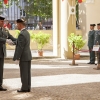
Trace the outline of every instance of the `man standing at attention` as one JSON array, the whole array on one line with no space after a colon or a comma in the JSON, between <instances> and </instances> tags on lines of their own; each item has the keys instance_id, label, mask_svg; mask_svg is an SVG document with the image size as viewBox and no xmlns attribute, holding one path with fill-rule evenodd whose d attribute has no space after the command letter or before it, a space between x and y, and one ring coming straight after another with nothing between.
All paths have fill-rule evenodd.
<instances>
[{"instance_id":1,"label":"man standing at attention","mask_svg":"<svg viewBox=\"0 0 100 100\"><path fill-rule=\"evenodd\" d=\"M6 43L11 44L13 44L14 41L16 44L16 39L11 35L10 35L9 31L5 28L3 27L4 23L4 19L6 19L2 16L0 16L0 91L4 91L8 90L2 87L3 81L3 71L4 61L4 57L6 57ZM11 40L10 41L10 39L11 39ZM13 42L12 43L12 41L13 41Z\"/></svg>"},{"instance_id":2,"label":"man standing at attention","mask_svg":"<svg viewBox=\"0 0 100 100\"><path fill-rule=\"evenodd\" d=\"M20 29L20 33L18 37L15 51L13 59L15 61L19 61L20 73L21 80L22 84L22 86L20 90L17 90L17 92L30 92L31 90L31 63L32 57L30 47L30 37L29 33L26 29L25 27L26 25L24 20L22 19L17 19L16 23L17 21L17 27L19 31Z\"/></svg>"},{"instance_id":3,"label":"man standing at attention","mask_svg":"<svg viewBox=\"0 0 100 100\"><path fill-rule=\"evenodd\" d=\"M95 37L94 44L96 45L100 45L100 23L98 23L97 26L97 31L95 33ZM93 68L93 69L100 70L100 51L97 51L96 50L97 58L97 68ZM99 49L100 50L100 46Z\"/></svg>"},{"instance_id":4,"label":"man standing at attention","mask_svg":"<svg viewBox=\"0 0 100 100\"><path fill-rule=\"evenodd\" d=\"M92 51L94 43L95 36L95 32L94 27L97 25L93 24L90 24L90 30L88 34L88 45L90 56L90 62L87 64L95 64L95 51Z\"/></svg>"}]
</instances>

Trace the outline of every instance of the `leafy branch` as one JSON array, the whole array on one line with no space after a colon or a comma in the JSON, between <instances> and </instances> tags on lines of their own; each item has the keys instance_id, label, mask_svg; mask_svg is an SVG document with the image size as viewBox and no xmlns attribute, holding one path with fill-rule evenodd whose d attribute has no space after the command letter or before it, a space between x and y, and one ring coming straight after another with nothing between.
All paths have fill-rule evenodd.
<instances>
[{"instance_id":1,"label":"leafy branch","mask_svg":"<svg viewBox=\"0 0 100 100\"><path fill-rule=\"evenodd\" d=\"M68 41L70 44L69 45L71 49L72 52L73 50L73 43L74 41L75 48L75 52L76 52L81 49L82 49L83 45L84 46L86 42L87 41L83 40L82 36L74 34L75 33L71 33L69 37L68 36Z\"/></svg>"}]
</instances>

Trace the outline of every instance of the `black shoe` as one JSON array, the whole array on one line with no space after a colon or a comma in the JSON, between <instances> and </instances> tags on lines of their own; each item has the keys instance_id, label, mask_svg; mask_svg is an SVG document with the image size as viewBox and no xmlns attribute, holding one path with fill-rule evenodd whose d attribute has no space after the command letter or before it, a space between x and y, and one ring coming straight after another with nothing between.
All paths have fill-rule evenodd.
<instances>
[{"instance_id":1,"label":"black shoe","mask_svg":"<svg viewBox=\"0 0 100 100\"><path fill-rule=\"evenodd\" d=\"M30 90L17 90L17 92L30 92Z\"/></svg>"},{"instance_id":2,"label":"black shoe","mask_svg":"<svg viewBox=\"0 0 100 100\"><path fill-rule=\"evenodd\" d=\"M0 91L6 91L8 90L2 87L0 87Z\"/></svg>"},{"instance_id":3,"label":"black shoe","mask_svg":"<svg viewBox=\"0 0 100 100\"><path fill-rule=\"evenodd\" d=\"M96 64L94 63L89 63L92 64Z\"/></svg>"},{"instance_id":4,"label":"black shoe","mask_svg":"<svg viewBox=\"0 0 100 100\"><path fill-rule=\"evenodd\" d=\"M90 62L86 64L91 64L91 62Z\"/></svg>"}]
</instances>

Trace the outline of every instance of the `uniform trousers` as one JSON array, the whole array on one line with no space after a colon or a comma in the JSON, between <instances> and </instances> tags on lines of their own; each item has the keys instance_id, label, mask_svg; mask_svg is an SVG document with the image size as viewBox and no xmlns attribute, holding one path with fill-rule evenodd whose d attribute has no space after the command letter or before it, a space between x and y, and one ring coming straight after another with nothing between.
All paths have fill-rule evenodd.
<instances>
[{"instance_id":1,"label":"uniform trousers","mask_svg":"<svg viewBox=\"0 0 100 100\"><path fill-rule=\"evenodd\" d=\"M3 80L3 70L4 62L4 58L0 58L0 88L2 86Z\"/></svg>"},{"instance_id":2,"label":"uniform trousers","mask_svg":"<svg viewBox=\"0 0 100 100\"><path fill-rule=\"evenodd\" d=\"M95 63L95 51L92 51L93 47L92 45L91 47L89 47L90 58L90 62L93 63Z\"/></svg>"},{"instance_id":3,"label":"uniform trousers","mask_svg":"<svg viewBox=\"0 0 100 100\"><path fill-rule=\"evenodd\" d=\"M31 88L31 61L20 61L19 64L20 70L20 74L22 85L21 90L30 90Z\"/></svg>"}]
</instances>

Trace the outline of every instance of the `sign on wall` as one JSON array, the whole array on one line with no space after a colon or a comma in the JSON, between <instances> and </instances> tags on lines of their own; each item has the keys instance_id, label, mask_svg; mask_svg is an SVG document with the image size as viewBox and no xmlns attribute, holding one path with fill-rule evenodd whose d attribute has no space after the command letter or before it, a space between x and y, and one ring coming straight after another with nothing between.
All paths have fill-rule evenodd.
<instances>
[{"instance_id":1,"label":"sign on wall","mask_svg":"<svg viewBox=\"0 0 100 100\"><path fill-rule=\"evenodd\" d=\"M75 7L71 6L69 7L69 11L71 15L75 15L76 11L75 13Z\"/></svg>"},{"instance_id":2,"label":"sign on wall","mask_svg":"<svg viewBox=\"0 0 100 100\"><path fill-rule=\"evenodd\" d=\"M94 3L94 0L86 0L86 3Z\"/></svg>"}]
</instances>

